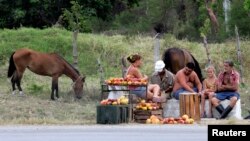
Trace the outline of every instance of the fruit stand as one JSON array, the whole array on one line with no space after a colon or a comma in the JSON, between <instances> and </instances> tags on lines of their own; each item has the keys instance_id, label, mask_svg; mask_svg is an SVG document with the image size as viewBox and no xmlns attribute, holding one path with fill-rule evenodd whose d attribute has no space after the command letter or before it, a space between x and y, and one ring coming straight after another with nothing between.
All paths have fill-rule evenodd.
<instances>
[{"instance_id":1,"label":"fruit stand","mask_svg":"<svg viewBox=\"0 0 250 141\"><path fill-rule=\"evenodd\" d=\"M125 78L110 78L104 82L106 83L102 85L101 94L101 100L100 105L104 106L105 105L118 106L123 105L127 105L129 108L129 114L128 112L129 117L129 121L133 121L133 109L132 96L130 90L131 85L133 87L137 87L135 86L146 87L147 90L147 82L146 80L136 79L127 77ZM109 93L107 94L114 93L117 94L121 92L125 92L128 94L124 95L119 95L120 96L113 98L115 97L109 98L111 97L105 98L105 93ZM100 109L98 114L100 114L101 110ZM112 114L118 114L116 113L112 112L114 113ZM96 107L99 108L101 107Z\"/></svg>"},{"instance_id":2,"label":"fruit stand","mask_svg":"<svg viewBox=\"0 0 250 141\"><path fill-rule=\"evenodd\" d=\"M134 121L138 123L146 123L146 120L150 118L152 116L154 116L160 119L162 119L163 115L163 110L160 103L154 103L151 101L141 100L136 106L134 111L133 112L134 117Z\"/></svg>"}]
</instances>

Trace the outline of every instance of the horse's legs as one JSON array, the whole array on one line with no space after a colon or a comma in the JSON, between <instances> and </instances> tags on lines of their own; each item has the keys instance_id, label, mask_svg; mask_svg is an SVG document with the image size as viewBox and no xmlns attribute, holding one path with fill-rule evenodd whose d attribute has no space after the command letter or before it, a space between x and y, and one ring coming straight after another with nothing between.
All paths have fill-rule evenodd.
<instances>
[{"instance_id":1,"label":"horse's legs","mask_svg":"<svg viewBox=\"0 0 250 141\"><path fill-rule=\"evenodd\" d=\"M21 65L17 63L16 65L15 80L16 83L19 91L20 96L21 95L23 95L23 92L21 86L21 80L23 76L23 74L26 68L26 66L22 65Z\"/></svg>"},{"instance_id":2,"label":"horse's legs","mask_svg":"<svg viewBox=\"0 0 250 141\"><path fill-rule=\"evenodd\" d=\"M16 80L17 86L19 90L19 94L22 95L23 95L23 92L21 87L21 83L22 75L19 75Z\"/></svg>"},{"instance_id":3,"label":"horse's legs","mask_svg":"<svg viewBox=\"0 0 250 141\"><path fill-rule=\"evenodd\" d=\"M15 95L16 86L15 88L16 79L17 75L16 77L16 73L15 71L11 79L12 86L12 90L13 90L12 94Z\"/></svg>"},{"instance_id":4,"label":"horse's legs","mask_svg":"<svg viewBox=\"0 0 250 141\"><path fill-rule=\"evenodd\" d=\"M54 95L54 85L55 85L53 81L52 81L51 94L51 100L55 100Z\"/></svg>"},{"instance_id":5,"label":"horse's legs","mask_svg":"<svg viewBox=\"0 0 250 141\"><path fill-rule=\"evenodd\" d=\"M57 98L59 98L58 89L58 81L55 87L56 95Z\"/></svg>"},{"instance_id":6,"label":"horse's legs","mask_svg":"<svg viewBox=\"0 0 250 141\"><path fill-rule=\"evenodd\" d=\"M53 75L52 79L52 83L51 94L51 99L54 100L55 100L54 96L54 92L56 92L56 97L59 98L58 91L58 77L54 77Z\"/></svg>"}]
</instances>

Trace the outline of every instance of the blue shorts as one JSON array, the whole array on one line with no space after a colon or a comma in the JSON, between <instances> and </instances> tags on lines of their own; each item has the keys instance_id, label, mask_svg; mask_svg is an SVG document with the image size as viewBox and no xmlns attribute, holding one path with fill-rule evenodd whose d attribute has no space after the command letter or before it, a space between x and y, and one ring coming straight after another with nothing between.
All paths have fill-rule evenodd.
<instances>
[{"instance_id":1,"label":"blue shorts","mask_svg":"<svg viewBox=\"0 0 250 141\"><path fill-rule=\"evenodd\" d=\"M146 87L136 87L135 89L131 90L130 91L131 94L135 94L137 96L141 98L146 99Z\"/></svg>"},{"instance_id":2,"label":"blue shorts","mask_svg":"<svg viewBox=\"0 0 250 141\"><path fill-rule=\"evenodd\" d=\"M175 99L179 100L179 95L182 93L189 93L189 91L188 91L183 88L179 89L175 92L173 94ZM198 89L197 88L193 88L194 91L197 92L198 92Z\"/></svg>"},{"instance_id":3,"label":"blue shorts","mask_svg":"<svg viewBox=\"0 0 250 141\"><path fill-rule=\"evenodd\" d=\"M229 100L233 97L237 97L237 101L240 97L240 96L238 92L217 92L219 93L215 93L215 97L221 101L227 99Z\"/></svg>"}]
</instances>

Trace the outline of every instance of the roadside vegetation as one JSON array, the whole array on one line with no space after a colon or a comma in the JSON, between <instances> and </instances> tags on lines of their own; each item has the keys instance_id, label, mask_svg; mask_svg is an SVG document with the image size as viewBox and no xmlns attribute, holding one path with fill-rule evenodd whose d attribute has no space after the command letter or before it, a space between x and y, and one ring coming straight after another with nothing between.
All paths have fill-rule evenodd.
<instances>
[{"instance_id":1,"label":"roadside vegetation","mask_svg":"<svg viewBox=\"0 0 250 141\"><path fill-rule=\"evenodd\" d=\"M4 29L0 30L0 113L0 124L94 124L96 115L96 106L100 100L101 89L100 84L100 74L97 59L101 60L101 66L103 67L105 79L112 77L120 77L122 72L121 69L121 58L129 55L133 53L138 53L142 55L144 64L142 70L145 74L149 75L153 72L154 60L154 46L155 42L154 37L139 34L130 36L116 34L110 35L100 34L80 33L78 37L78 49L79 53L78 60L78 65L80 73L86 76L86 82L84 86L84 97L80 100L73 100L71 86L72 82L68 77L62 76L59 80L59 99L55 101L50 101L51 78L37 75L27 70L25 73L21 83L26 96L22 97L15 95L11 95L11 85L10 81L7 77L8 64L8 60L12 52L19 48L29 48L43 52L57 52L71 63L73 62L72 49L72 33L63 29L57 28L48 28L43 30L31 28L20 28L15 30ZM203 69L207 66L207 58L205 50L202 43L188 41L184 39L180 40L169 34L164 34L160 40L160 53L162 54L167 48L174 47L184 48L190 51L198 61ZM216 66L217 74L222 67L223 60L227 59L231 59L236 63L236 67L239 71L239 63L237 60L236 41L232 39L221 43L208 44L212 62ZM250 77L249 66L250 60L247 54L250 54L249 45L250 41L247 39L241 39L241 46L243 65L243 69L244 85L242 82L240 92L241 96L242 112L243 117L247 115L250 108L250 100L249 91Z\"/></svg>"}]
</instances>

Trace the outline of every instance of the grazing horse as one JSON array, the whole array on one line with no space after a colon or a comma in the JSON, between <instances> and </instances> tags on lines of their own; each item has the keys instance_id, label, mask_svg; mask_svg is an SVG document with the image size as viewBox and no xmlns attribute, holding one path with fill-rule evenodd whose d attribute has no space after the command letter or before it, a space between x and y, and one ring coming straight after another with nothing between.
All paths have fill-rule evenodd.
<instances>
[{"instance_id":1,"label":"grazing horse","mask_svg":"<svg viewBox=\"0 0 250 141\"><path fill-rule=\"evenodd\" d=\"M8 77L10 78L11 77L12 86L13 90L13 94L15 94L15 86L16 84L18 88L21 95L22 94L21 81L24 72L27 67L30 71L31 71L39 75L48 76L52 77L52 86L51 99L55 101L54 93L58 99L59 98L58 91L58 78L63 74L71 78L73 82L72 86L75 94L75 97L79 99L82 97L83 91L83 84L86 78L80 75L78 70L77 70L64 59L62 57L55 53L48 53L50 54L42 53L29 49L23 48L14 52L11 56L9 62Z\"/></svg>"},{"instance_id":2,"label":"grazing horse","mask_svg":"<svg viewBox=\"0 0 250 141\"><path fill-rule=\"evenodd\" d=\"M191 53L183 49L174 47L172 48L168 48L164 53L162 57L165 64L165 68L172 72L172 73L176 74L180 69L184 68L187 63L189 62L193 62L195 64L195 68L194 70L198 76L201 82L202 82L203 79L201 69L198 62L193 56Z\"/></svg>"}]
</instances>

